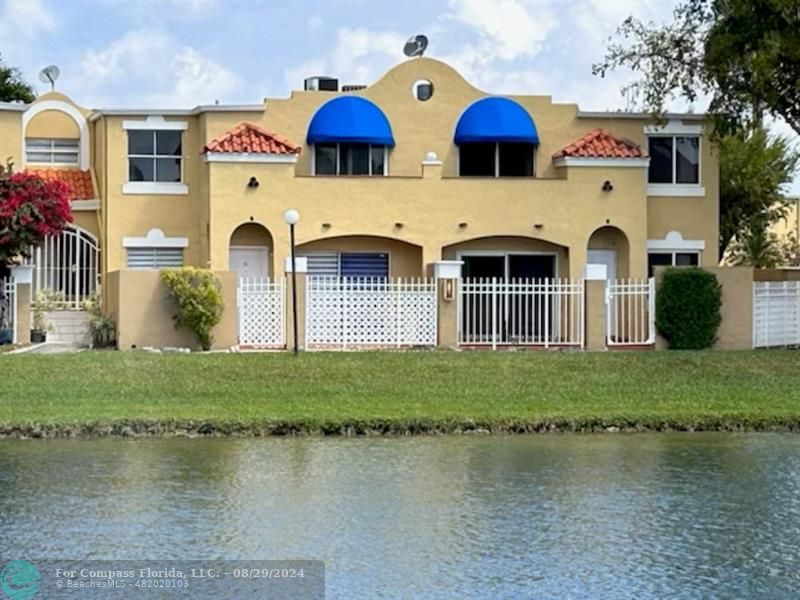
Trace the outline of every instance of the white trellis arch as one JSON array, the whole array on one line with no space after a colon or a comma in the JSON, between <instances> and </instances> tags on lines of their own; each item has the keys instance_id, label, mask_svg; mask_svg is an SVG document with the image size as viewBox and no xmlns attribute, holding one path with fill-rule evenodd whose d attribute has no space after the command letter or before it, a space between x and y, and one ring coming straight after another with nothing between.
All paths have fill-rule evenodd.
<instances>
[{"instance_id":1,"label":"white trellis arch","mask_svg":"<svg viewBox=\"0 0 800 600\"><path fill-rule=\"evenodd\" d=\"M86 230L76 225L70 225L59 236L47 237L42 245L34 249L26 264L34 265L33 282L33 291L48 289L61 293L69 306L76 309L80 308L81 302L96 292L99 260L99 248L97 238Z\"/></svg>"}]
</instances>

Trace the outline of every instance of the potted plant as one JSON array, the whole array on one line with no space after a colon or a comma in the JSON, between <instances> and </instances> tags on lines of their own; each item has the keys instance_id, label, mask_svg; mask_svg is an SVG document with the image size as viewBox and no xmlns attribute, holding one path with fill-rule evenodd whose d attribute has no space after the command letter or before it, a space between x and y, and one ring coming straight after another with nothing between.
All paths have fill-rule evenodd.
<instances>
[{"instance_id":1,"label":"potted plant","mask_svg":"<svg viewBox=\"0 0 800 600\"><path fill-rule=\"evenodd\" d=\"M35 295L34 300L31 304L32 321L31 338L31 343L42 343L46 341L46 337L48 326L45 317L45 313L52 309L50 295L47 290L38 290Z\"/></svg>"}]
</instances>

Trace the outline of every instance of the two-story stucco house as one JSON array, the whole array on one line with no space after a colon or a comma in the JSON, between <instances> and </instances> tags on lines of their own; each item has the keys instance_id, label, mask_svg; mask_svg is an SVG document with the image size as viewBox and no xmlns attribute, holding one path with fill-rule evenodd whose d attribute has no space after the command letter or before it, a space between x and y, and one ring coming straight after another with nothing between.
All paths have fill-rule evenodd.
<instances>
[{"instance_id":1,"label":"two-story stucco house","mask_svg":"<svg viewBox=\"0 0 800 600\"><path fill-rule=\"evenodd\" d=\"M645 277L653 265L717 265L718 209L718 159L702 115L671 115L659 125L649 115L620 112L582 112L577 105L554 103L548 95L498 96L475 88L448 65L428 57L400 62L372 86L340 86L335 79L310 78L302 91L254 105L212 105L180 110L147 107L124 109L87 109L60 93L46 93L30 105L0 104L0 158L10 157L17 167L67 181L72 191L75 228L36 253L36 285L61 288L71 297L87 293L111 271L194 264L256 277L280 275L289 249L288 230L281 217L288 207L299 210L298 253L308 257L309 274L421 277L430 273L430 264L443 259L462 259L464 277L580 277L587 262L607 264L609 277Z\"/></svg>"}]
</instances>

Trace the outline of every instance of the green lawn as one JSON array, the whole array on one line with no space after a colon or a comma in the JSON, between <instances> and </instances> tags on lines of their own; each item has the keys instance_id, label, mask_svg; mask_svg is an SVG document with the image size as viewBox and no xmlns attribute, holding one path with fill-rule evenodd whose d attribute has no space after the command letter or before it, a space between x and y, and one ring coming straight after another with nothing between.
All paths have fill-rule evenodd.
<instances>
[{"instance_id":1,"label":"green lawn","mask_svg":"<svg viewBox=\"0 0 800 600\"><path fill-rule=\"evenodd\" d=\"M754 352L655 352L579 353L529 352L307 353L296 358L287 353L265 354L156 355L145 353L91 352L68 355L8 355L0 357L0 434L76 426L79 433L118 431L125 426L135 431L190 430L251 433L307 430L331 433L346 431L451 431L481 427L497 431L547 429L599 429L610 426L648 429L800 428L800 351L762 351Z\"/></svg>"}]
</instances>

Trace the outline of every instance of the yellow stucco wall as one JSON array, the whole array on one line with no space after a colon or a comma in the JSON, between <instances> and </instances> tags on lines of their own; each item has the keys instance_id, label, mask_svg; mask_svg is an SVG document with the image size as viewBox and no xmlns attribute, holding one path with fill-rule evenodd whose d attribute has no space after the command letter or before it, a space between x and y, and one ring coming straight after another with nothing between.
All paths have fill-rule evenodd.
<instances>
[{"instance_id":1,"label":"yellow stucco wall","mask_svg":"<svg viewBox=\"0 0 800 600\"><path fill-rule=\"evenodd\" d=\"M23 163L21 154L22 142L22 113L17 111L0 111L0 163L4 168L7 161L12 160L15 170L21 169Z\"/></svg>"},{"instance_id":2,"label":"yellow stucco wall","mask_svg":"<svg viewBox=\"0 0 800 600\"><path fill-rule=\"evenodd\" d=\"M46 110L33 117L27 125L26 132L26 138L47 138L70 139L76 139L80 138L80 131L76 122L69 115L57 110Z\"/></svg>"},{"instance_id":3,"label":"yellow stucco wall","mask_svg":"<svg viewBox=\"0 0 800 600\"><path fill-rule=\"evenodd\" d=\"M117 341L119 350L141 349L146 346L159 347L185 347L197 349L199 345L193 333L184 328L175 330L173 316L176 311L176 306L167 289L161 281L159 271L137 271L124 270L108 273L105 310L114 318L117 325ZM238 331L238 321L236 301L237 281L234 272L216 272L222 287L224 306L222 319L213 332L214 338L213 349L227 348L237 343Z\"/></svg>"},{"instance_id":4,"label":"yellow stucco wall","mask_svg":"<svg viewBox=\"0 0 800 600\"><path fill-rule=\"evenodd\" d=\"M473 87L448 65L426 57L400 63L374 84L356 93L376 102L390 120L396 143L389 157L389 177L310 177L310 148L304 142L312 114L336 93L295 91L287 98L267 100L263 111L219 110L179 115L165 114L164 120L187 122L182 146L185 195L123 194L128 175L126 120L145 120L147 115L95 115L90 123L93 168L100 192L104 271L125 268L126 254L121 241L126 236L142 237L156 227L171 237L188 237L185 263L227 270L231 233L242 223L255 222L267 227L272 237L272 269L281 266L289 248L288 232L281 215L289 207L301 211L296 241L320 249L365 249L364 240L385 240L394 247L391 261L405 277L426 275L428 263L448 256L451 249L478 242L484 249L513 250L517 242L527 247L555 245L559 254L559 276L580 277L593 232L605 226L617 227L623 234L619 240L593 238L592 247L629 248L619 253L618 275L640 277L646 274L647 239L663 239L669 231L679 231L684 239L704 240L703 265L716 264L718 160L706 136L701 139L701 183L707 194L699 198L647 198L647 168L608 166L597 168L554 166L551 154L597 127L644 145L646 119L611 115L600 117L578 116L576 104L554 104L549 96L511 96L534 117L541 141L536 154L535 178L457 178L458 149L452 138L459 116L471 103L489 94ZM243 121L250 121L304 146L297 164L233 163L205 163L202 145ZM20 113L0 112L0 150L21 148ZM431 100L422 103L412 96L413 82L424 78L433 82L435 91ZM429 151L436 152L444 165L423 167L421 163ZM253 175L261 182L256 190L246 186ZM606 180L613 184L613 192L601 191ZM59 94L46 94L42 99L66 99Z\"/></svg>"}]
</instances>

